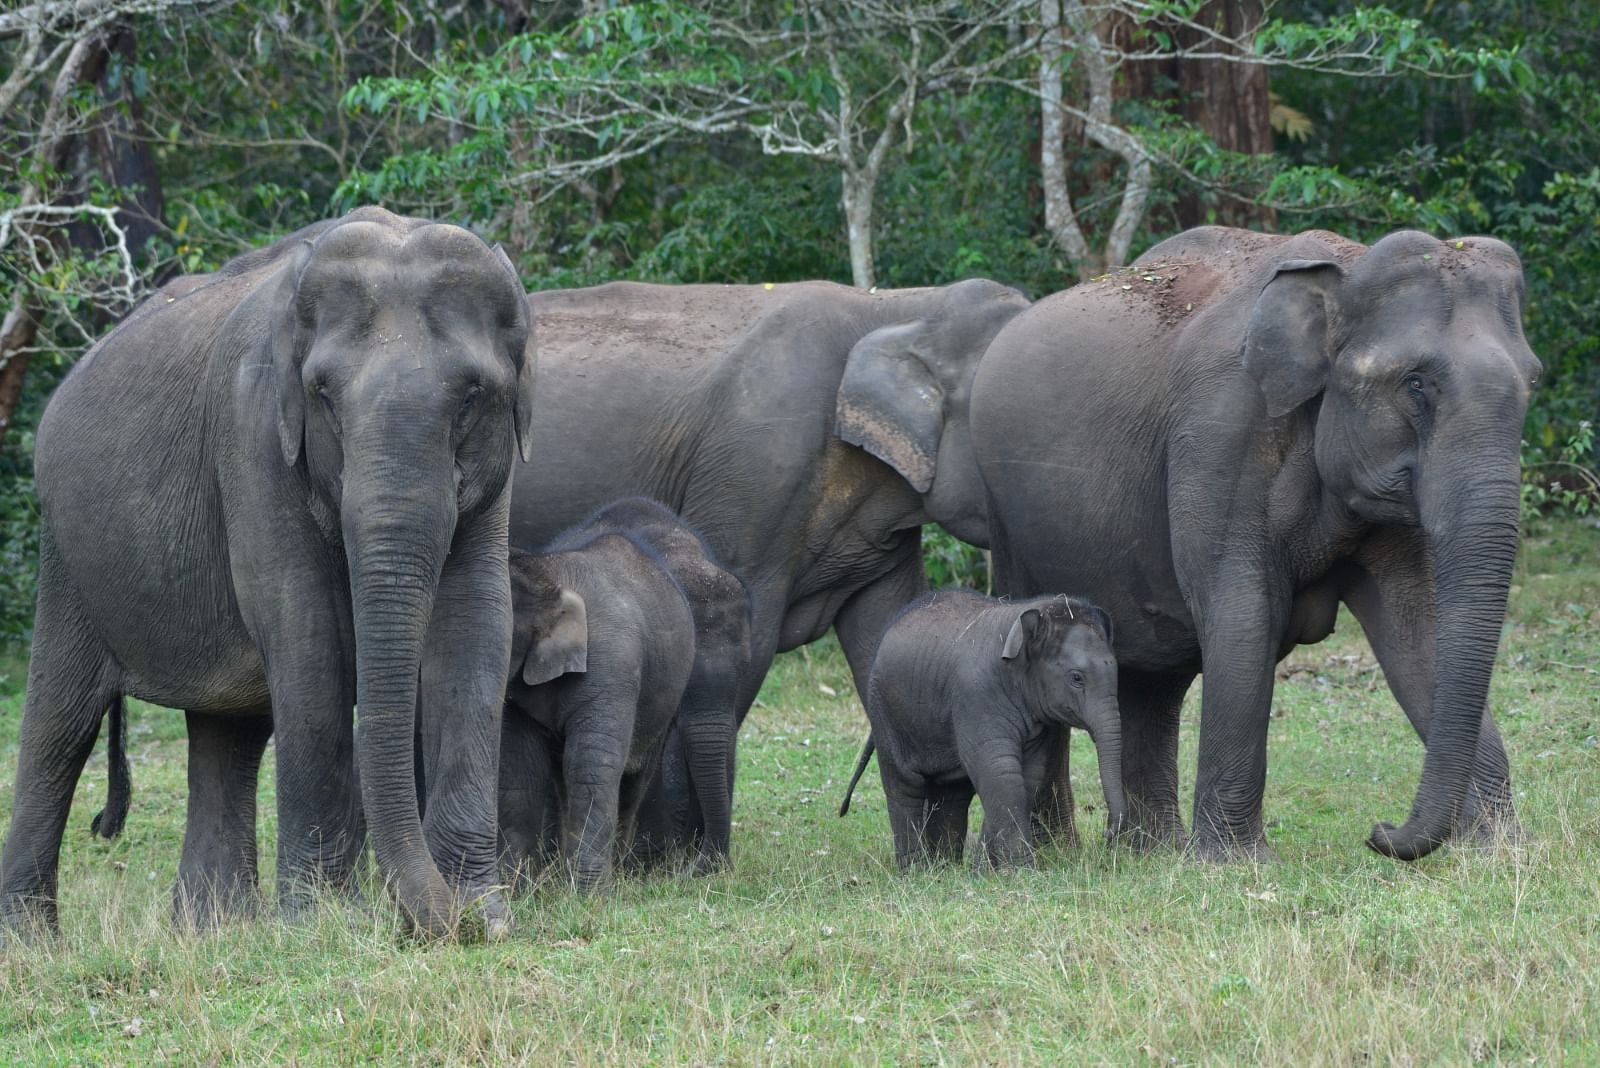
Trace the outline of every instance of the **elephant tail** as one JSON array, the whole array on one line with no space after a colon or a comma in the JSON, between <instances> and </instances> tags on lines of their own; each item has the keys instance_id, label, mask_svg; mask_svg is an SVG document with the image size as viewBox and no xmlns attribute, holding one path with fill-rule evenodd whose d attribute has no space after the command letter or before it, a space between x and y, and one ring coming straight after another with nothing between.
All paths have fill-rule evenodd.
<instances>
[{"instance_id":1,"label":"elephant tail","mask_svg":"<svg viewBox=\"0 0 1600 1068\"><path fill-rule=\"evenodd\" d=\"M875 750L874 742L871 734L869 734L858 760L844 798L839 809L839 817L845 816L848 812L853 791L861 778Z\"/></svg>"},{"instance_id":2,"label":"elephant tail","mask_svg":"<svg viewBox=\"0 0 1600 1068\"><path fill-rule=\"evenodd\" d=\"M108 784L105 807L94 816L91 827L93 833L107 839L115 838L122 830L129 808L131 793L131 779L126 749L126 711L125 698L118 696L109 707L110 727L107 746Z\"/></svg>"}]
</instances>

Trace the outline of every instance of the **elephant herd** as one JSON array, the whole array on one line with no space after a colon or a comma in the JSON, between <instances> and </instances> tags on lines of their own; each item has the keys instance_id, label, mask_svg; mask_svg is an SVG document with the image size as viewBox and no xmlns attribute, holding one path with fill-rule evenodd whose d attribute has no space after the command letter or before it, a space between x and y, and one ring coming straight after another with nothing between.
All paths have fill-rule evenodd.
<instances>
[{"instance_id":1,"label":"elephant herd","mask_svg":"<svg viewBox=\"0 0 1600 1068\"><path fill-rule=\"evenodd\" d=\"M1130 267L1035 302L994 281L871 293L826 283L675 287L630 283L527 295L507 257L463 229L364 208L160 289L82 358L51 398L35 438L40 528L39 592L10 828L0 863L0 929L56 928L58 855L76 782L110 711L113 791L100 830L113 834L127 806L120 717L126 695L186 710L190 801L174 902L181 915L206 920L252 908L257 897L256 776L269 738L277 745L278 906L292 915L321 887L349 887L367 843L401 911L422 934L449 934L470 911L492 939L509 932L508 882L562 851L582 886L604 885L616 856L645 864L687 848L702 872L728 861L734 738L776 653L836 632L872 722L899 858L959 854L972 793L985 799L984 848L997 864L1028 862L1031 823L1073 836L1067 727L1094 735L1114 834L1216 860L1270 857L1261 812L1275 662L1296 645L1325 638L1343 602L1364 628L1395 696L1427 746L1410 818L1373 829L1374 850L1412 860L1456 837L1518 833L1505 754L1486 701L1518 540L1519 430L1541 366L1524 340L1522 266L1502 242L1397 232L1367 247L1322 231L1282 237L1208 226L1159 243ZM930 521L991 552L998 599L923 591L919 530ZM1204 667L1194 814L1187 832L1178 808L1178 709Z\"/></svg>"}]
</instances>

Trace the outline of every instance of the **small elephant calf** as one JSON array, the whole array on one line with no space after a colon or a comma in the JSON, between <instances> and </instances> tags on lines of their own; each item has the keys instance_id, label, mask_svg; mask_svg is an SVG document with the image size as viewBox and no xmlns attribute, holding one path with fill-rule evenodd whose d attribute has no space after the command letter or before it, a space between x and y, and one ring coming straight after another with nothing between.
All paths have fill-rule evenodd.
<instances>
[{"instance_id":1,"label":"small elephant calf","mask_svg":"<svg viewBox=\"0 0 1600 1068\"><path fill-rule=\"evenodd\" d=\"M750 608L743 584L715 563L696 533L668 508L653 501L634 497L613 503L556 540L542 554L511 553L514 624L511 669L503 727L500 776L500 828L504 861L515 870L550 860L547 831L559 810L561 843L580 889L599 889L610 882L616 849L629 846L642 796L657 771L669 730L681 731L693 791L706 830L695 866L703 873L726 862L731 824L731 769L738 689L749 663Z\"/></svg>"},{"instance_id":2,"label":"small elephant calf","mask_svg":"<svg viewBox=\"0 0 1600 1068\"><path fill-rule=\"evenodd\" d=\"M1095 741L1112 834L1123 827L1126 811L1121 779L1120 720L1110 618L1102 609L1060 594L1011 603L956 589L933 592L909 606L887 627L870 670L865 703L872 731L851 780L840 814L846 814L851 794L876 746L898 862L902 868L931 859L960 861L964 849L969 809L974 793L983 801L983 861L998 867L1031 866L1035 860L1029 813L1045 782L1048 745L1065 726L1085 728Z\"/></svg>"}]
</instances>

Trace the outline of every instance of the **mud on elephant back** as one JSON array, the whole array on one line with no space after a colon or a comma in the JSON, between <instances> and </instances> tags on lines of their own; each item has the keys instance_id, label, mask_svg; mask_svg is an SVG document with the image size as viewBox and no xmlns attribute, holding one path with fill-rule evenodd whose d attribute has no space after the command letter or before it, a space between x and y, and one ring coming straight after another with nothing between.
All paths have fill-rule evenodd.
<instances>
[{"instance_id":1,"label":"mud on elephant back","mask_svg":"<svg viewBox=\"0 0 1600 1068\"><path fill-rule=\"evenodd\" d=\"M1505 753L1486 704L1518 540L1520 431L1541 366L1523 338L1523 269L1514 251L1490 237L1438 240L1415 231L1391 234L1369 248L1322 231L1282 237L1210 226L1152 247L1130 270L1046 298L1012 320L990 345L972 386L972 439L988 494L997 588L1020 595L1072 588L1101 605L1116 619L1126 787L1137 832L1151 841L1182 841L1177 768L1178 715L1185 691L1203 669L1204 683L1191 852L1209 859L1269 857L1261 814L1274 666L1295 644L1319 641L1331 631L1341 601L1363 626L1396 698L1427 745L1422 777L1408 821L1376 826L1368 842L1384 855L1415 860L1452 838L1518 835ZM1062 747L1048 813L1070 820L1071 801Z\"/></svg>"},{"instance_id":2,"label":"mud on elephant back","mask_svg":"<svg viewBox=\"0 0 1600 1068\"><path fill-rule=\"evenodd\" d=\"M106 710L126 694L187 711L190 805L174 904L181 920L206 922L254 908L256 892L255 779L269 734L277 737L279 905L293 913L316 885L348 886L368 832L380 871L412 925L426 935L450 934L473 902L491 937L508 931L509 913L496 887L495 764L511 628L506 539L510 475L517 447L527 456L534 370L524 289L506 257L465 230L367 208L309 228L152 297L83 357L52 398L39 426L35 465L42 513L39 594L13 811L0 866L0 918L7 927L57 926L57 864L72 793ZM430 775L425 822L415 790L414 723Z\"/></svg>"}]
</instances>

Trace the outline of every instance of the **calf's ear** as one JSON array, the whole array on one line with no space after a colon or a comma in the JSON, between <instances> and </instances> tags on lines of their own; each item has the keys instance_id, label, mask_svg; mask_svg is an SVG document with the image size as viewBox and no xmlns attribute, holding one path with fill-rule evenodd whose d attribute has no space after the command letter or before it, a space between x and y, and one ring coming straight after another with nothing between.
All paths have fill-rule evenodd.
<instances>
[{"instance_id":1,"label":"calf's ear","mask_svg":"<svg viewBox=\"0 0 1600 1068\"><path fill-rule=\"evenodd\" d=\"M1094 624L1100 631L1108 646L1114 646L1114 631L1111 617L1105 610L1095 605L1087 605L1086 613Z\"/></svg>"},{"instance_id":2,"label":"calf's ear","mask_svg":"<svg viewBox=\"0 0 1600 1068\"><path fill-rule=\"evenodd\" d=\"M1037 609L1028 609L1020 614L1013 623L1006 637L1001 654L1002 660L1009 661L1014 659L1021 653L1028 641L1036 632L1041 620L1041 615Z\"/></svg>"},{"instance_id":3,"label":"calf's ear","mask_svg":"<svg viewBox=\"0 0 1600 1068\"><path fill-rule=\"evenodd\" d=\"M588 633L585 601L577 592L563 587L554 610L536 623L534 636L522 667L522 681L529 686L539 685L569 673L582 673L586 671Z\"/></svg>"},{"instance_id":4,"label":"calf's ear","mask_svg":"<svg viewBox=\"0 0 1600 1068\"><path fill-rule=\"evenodd\" d=\"M843 441L860 447L891 466L920 493L926 493L933 481L944 420L944 393L935 374L918 350L929 327L923 321L886 326L870 333L857 342L849 353L837 395L835 434Z\"/></svg>"}]
</instances>

